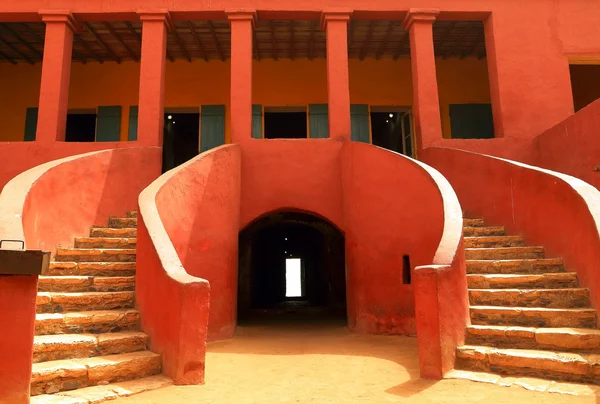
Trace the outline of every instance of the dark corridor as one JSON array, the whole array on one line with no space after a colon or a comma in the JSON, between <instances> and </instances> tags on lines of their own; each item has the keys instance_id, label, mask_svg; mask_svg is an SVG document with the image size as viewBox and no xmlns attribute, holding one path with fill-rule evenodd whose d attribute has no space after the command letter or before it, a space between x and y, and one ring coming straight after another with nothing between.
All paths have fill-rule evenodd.
<instances>
[{"instance_id":1,"label":"dark corridor","mask_svg":"<svg viewBox=\"0 0 600 404\"><path fill-rule=\"evenodd\" d=\"M164 117L163 159L163 164L162 173L168 171L186 162L199 154L199 133L200 117L199 113L166 113Z\"/></svg>"},{"instance_id":2,"label":"dark corridor","mask_svg":"<svg viewBox=\"0 0 600 404\"><path fill-rule=\"evenodd\" d=\"M290 212L283 212L270 215L253 223L240 233L238 316L241 323L259 317L330 317L345 318L346 312L345 263L344 235L329 223L310 215ZM299 293L290 292L295 280L289 277L298 276L296 287L300 289ZM291 261L301 262L299 272L290 266Z\"/></svg>"}]
</instances>

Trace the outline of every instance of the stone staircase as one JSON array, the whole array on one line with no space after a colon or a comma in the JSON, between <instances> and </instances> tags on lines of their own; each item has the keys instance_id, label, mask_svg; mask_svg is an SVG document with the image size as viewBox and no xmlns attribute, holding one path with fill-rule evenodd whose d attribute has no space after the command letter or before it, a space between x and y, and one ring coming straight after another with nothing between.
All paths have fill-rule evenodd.
<instances>
[{"instance_id":1,"label":"stone staircase","mask_svg":"<svg viewBox=\"0 0 600 404\"><path fill-rule=\"evenodd\" d=\"M140 331L139 314L135 309L135 289L137 212L129 212L125 218L109 218L108 228L91 228L90 237L75 238L74 248L59 248L47 272L39 277L31 385L31 403L62 403L66 404L95 403L169 385L171 380L161 375L161 356L147 350L148 336Z\"/></svg>"},{"instance_id":2,"label":"stone staircase","mask_svg":"<svg viewBox=\"0 0 600 404\"><path fill-rule=\"evenodd\" d=\"M600 384L600 333L596 311L591 308L588 289L579 287L576 273L565 271L562 259L546 258L543 247L526 247L522 236L506 236L503 227L486 227L481 219L465 219L464 235L470 306L471 325L467 327L466 345L457 348L456 369L520 377L531 377L564 382Z\"/></svg>"}]
</instances>

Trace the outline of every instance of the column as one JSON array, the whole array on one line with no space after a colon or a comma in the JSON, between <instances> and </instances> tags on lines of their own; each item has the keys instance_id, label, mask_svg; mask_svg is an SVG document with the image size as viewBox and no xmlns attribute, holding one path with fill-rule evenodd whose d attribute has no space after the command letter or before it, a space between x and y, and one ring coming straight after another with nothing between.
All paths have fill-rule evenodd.
<instances>
[{"instance_id":1,"label":"column","mask_svg":"<svg viewBox=\"0 0 600 404\"><path fill-rule=\"evenodd\" d=\"M43 143L49 143L65 140L66 123L72 52L73 34L76 29L75 21L69 11L41 11L41 16L46 25L43 58L38 115L38 123L36 131L36 141Z\"/></svg>"},{"instance_id":2,"label":"column","mask_svg":"<svg viewBox=\"0 0 600 404\"><path fill-rule=\"evenodd\" d=\"M142 25L142 37L138 110L138 140L144 145L163 147L164 116L164 99L167 33L171 26L170 18L168 12L162 11L138 11Z\"/></svg>"},{"instance_id":3,"label":"column","mask_svg":"<svg viewBox=\"0 0 600 404\"><path fill-rule=\"evenodd\" d=\"M350 141L351 135L350 101L349 88L348 55L348 45L347 32L351 11L347 10L331 10L322 12L321 22L322 28L326 33L327 63L328 101L329 136L333 139L339 141Z\"/></svg>"},{"instance_id":4,"label":"column","mask_svg":"<svg viewBox=\"0 0 600 404\"><path fill-rule=\"evenodd\" d=\"M410 45L413 89L413 106L415 125L415 132L418 151L431 145L436 141L442 139L442 130L434 51L433 34L433 24L439 12L438 10L424 9L410 9L404 21L404 27L410 37Z\"/></svg>"},{"instance_id":5,"label":"column","mask_svg":"<svg viewBox=\"0 0 600 404\"><path fill-rule=\"evenodd\" d=\"M227 13L231 28L231 65L230 106L231 128L231 139L232 143L241 143L251 139L252 125L252 88L253 30L256 20L256 13L253 11L234 11Z\"/></svg>"}]
</instances>

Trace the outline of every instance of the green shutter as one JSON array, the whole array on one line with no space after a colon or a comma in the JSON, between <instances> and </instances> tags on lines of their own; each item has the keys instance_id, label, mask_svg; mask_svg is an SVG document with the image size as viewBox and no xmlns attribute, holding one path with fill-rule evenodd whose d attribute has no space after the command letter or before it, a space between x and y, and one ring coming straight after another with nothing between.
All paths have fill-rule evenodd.
<instances>
[{"instance_id":1,"label":"green shutter","mask_svg":"<svg viewBox=\"0 0 600 404\"><path fill-rule=\"evenodd\" d=\"M449 112L451 127L451 137L454 139L483 139L494 138L494 128L491 104L450 104L449 108Z\"/></svg>"},{"instance_id":2,"label":"green shutter","mask_svg":"<svg viewBox=\"0 0 600 404\"><path fill-rule=\"evenodd\" d=\"M25 131L24 136L24 141L36 141L36 135L38 116L38 108L27 108L26 113Z\"/></svg>"},{"instance_id":3,"label":"green shutter","mask_svg":"<svg viewBox=\"0 0 600 404\"><path fill-rule=\"evenodd\" d=\"M129 118L128 137L128 141L136 141L137 139L138 123L138 106L130 106L129 113Z\"/></svg>"},{"instance_id":4,"label":"green shutter","mask_svg":"<svg viewBox=\"0 0 600 404\"><path fill-rule=\"evenodd\" d=\"M97 120L96 141L101 142L120 141L121 117L121 106L99 106L97 113Z\"/></svg>"},{"instance_id":5,"label":"green shutter","mask_svg":"<svg viewBox=\"0 0 600 404\"><path fill-rule=\"evenodd\" d=\"M256 104L252 106L252 138L261 139L262 137L262 106Z\"/></svg>"},{"instance_id":6,"label":"green shutter","mask_svg":"<svg viewBox=\"0 0 600 404\"><path fill-rule=\"evenodd\" d=\"M310 104L309 107L309 126L310 130L309 134L310 138L329 138L328 127L328 104Z\"/></svg>"},{"instance_id":7,"label":"green shutter","mask_svg":"<svg viewBox=\"0 0 600 404\"><path fill-rule=\"evenodd\" d=\"M351 140L366 143L370 143L369 132L369 112L368 105L364 104L354 104L350 106L351 114Z\"/></svg>"},{"instance_id":8,"label":"green shutter","mask_svg":"<svg viewBox=\"0 0 600 404\"><path fill-rule=\"evenodd\" d=\"M201 107L201 152L203 152L222 145L225 144L225 105L207 105Z\"/></svg>"}]
</instances>

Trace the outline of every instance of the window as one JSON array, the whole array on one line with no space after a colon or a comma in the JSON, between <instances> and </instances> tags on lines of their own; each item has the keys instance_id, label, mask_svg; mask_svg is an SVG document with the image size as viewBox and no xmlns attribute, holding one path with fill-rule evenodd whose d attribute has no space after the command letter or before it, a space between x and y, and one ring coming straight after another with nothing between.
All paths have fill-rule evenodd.
<instances>
[{"instance_id":1,"label":"window","mask_svg":"<svg viewBox=\"0 0 600 404\"><path fill-rule=\"evenodd\" d=\"M93 109L92 111L85 111L69 112L67 115L65 142L94 142L96 133L96 113Z\"/></svg>"},{"instance_id":2,"label":"window","mask_svg":"<svg viewBox=\"0 0 600 404\"><path fill-rule=\"evenodd\" d=\"M287 258L286 261L286 290L285 296L288 298L303 297L302 289L301 258Z\"/></svg>"},{"instance_id":3,"label":"window","mask_svg":"<svg viewBox=\"0 0 600 404\"><path fill-rule=\"evenodd\" d=\"M449 109L451 128L451 137L454 139L483 139L494 138L494 129L491 104L450 104Z\"/></svg>"},{"instance_id":4,"label":"window","mask_svg":"<svg viewBox=\"0 0 600 404\"><path fill-rule=\"evenodd\" d=\"M290 139L307 138L307 115L305 107L280 107L266 107L264 113L264 136L266 139L285 138Z\"/></svg>"}]
</instances>

